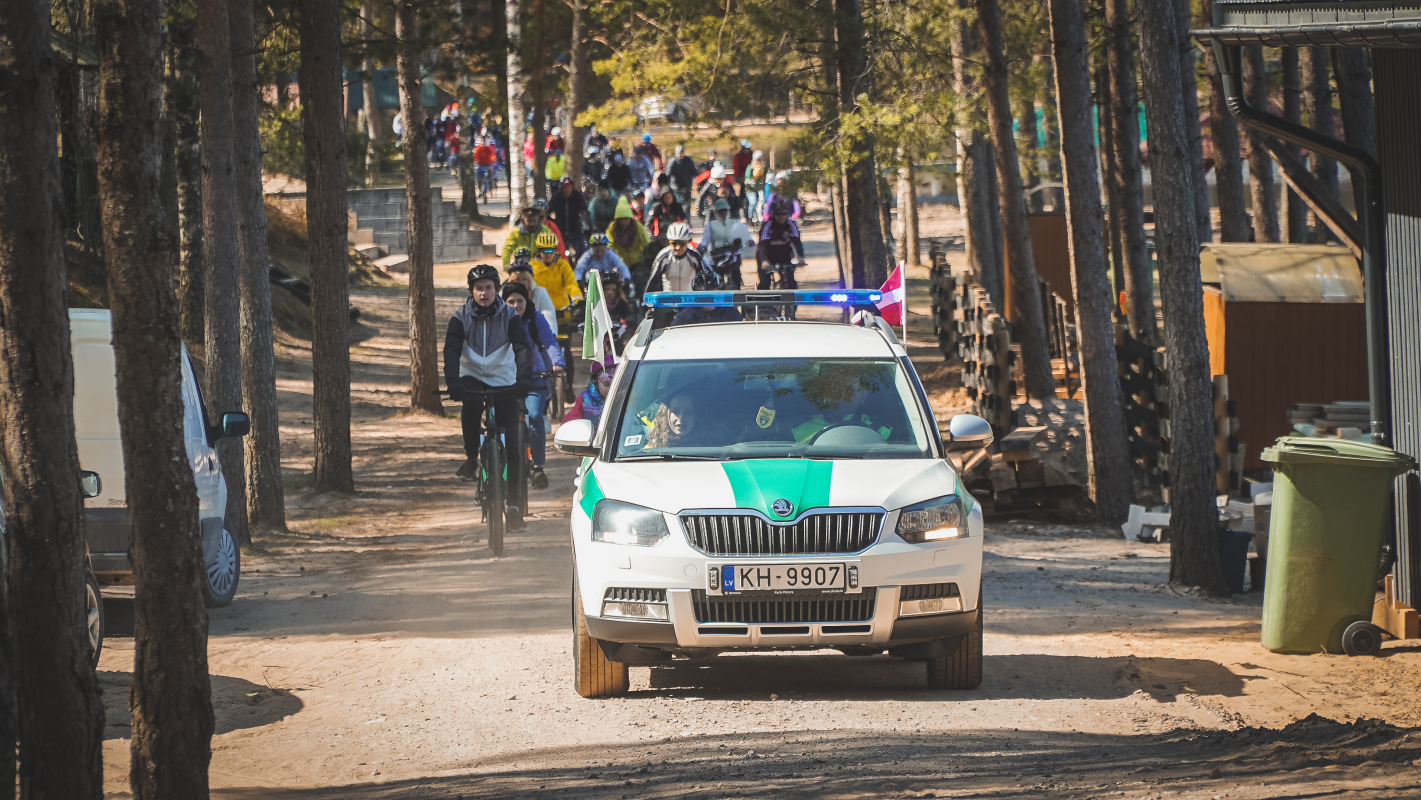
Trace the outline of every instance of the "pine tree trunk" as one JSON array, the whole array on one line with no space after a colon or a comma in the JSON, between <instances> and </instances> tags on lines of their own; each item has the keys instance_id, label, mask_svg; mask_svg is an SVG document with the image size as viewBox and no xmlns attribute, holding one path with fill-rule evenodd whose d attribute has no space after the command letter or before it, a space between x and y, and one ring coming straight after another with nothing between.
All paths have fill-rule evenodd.
<instances>
[{"instance_id":1,"label":"pine tree trunk","mask_svg":"<svg viewBox=\"0 0 1421 800\"><path fill-rule=\"evenodd\" d=\"M232 98L232 63L227 0L206 0L198 6L198 37L203 189L202 194L205 276L205 315L204 348L205 402L213 423L222 413L242 409L239 265ZM238 439L222 439L216 445L227 487L227 504L224 525L239 541L249 541L243 443Z\"/></svg>"},{"instance_id":2,"label":"pine tree trunk","mask_svg":"<svg viewBox=\"0 0 1421 800\"><path fill-rule=\"evenodd\" d=\"M531 201L526 196L526 174L523 157L526 113L524 103L520 49L521 45L521 12L519 0L505 0L506 42L506 82L508 117L508 166L510 189L510 227L518 225L522 208Z\"/></svg>"},{"instance_id":3,"label":"pine tree trunk","mask_svg":"<svg viewBox=\"0 0 1421 800\"><path fill-rule=\"evenodd\" d=\"M1034 101L1029 100L1019 110L1017 128L1017 134L1022 183L1026 191L1028 212L1034 214L1043 213L1045 204L1044 195L1038 191L1032 191L1040 184L1039 167L1038 127Z\"/></svg>"},{"instance_id":4,"label":"pine tree trunk","mask_svg":"<svg viewBox=\"0 0 1421 800\"><path fill-rule=\"evenodd\" d=\"M1148 127L1151 132L1150 152L1155 214L1155 235L1159 264L1169 382L1169 496L1171 511L1171 583L1201 587L1211 595L1226 595L1218 553L1215 496L1213 409L1208 347L1204 325L1202 290L1187 137L1180 87L1178 50L1180 34L1172 0L1158 0L1158 13L1140 14L1141 67Z\"/></svg>"},{"instance_id":5,"label":"pine tree trunk","mask_svg":"<svg viewBox=\"0 0 1421 800\"><path fill-rule=\"evenodd\" d=\"M235 176L240 265L241 386L252 428L244 440L248 529L286 531L282 474L278 406L275 382L274 349L268 250L257 112L258 90L254 43L253 5L247 1L229 3L229 22L234 55L232 102ZM242 543L251 543L249 533Z\"/></svg>"},{"instance_id":6,"label":"pine tree trunk","mask_svg":"<svg viewBox=\"0 0 1421 800\"><path fill-rule=\"evenodd\" d=\"M1261 243L1275 243L1281 241L1276 199L1277 195L1271 157L1263 145L1264 134L1249 129L1246 134L1254 241ZM1242 75L1245 93L1250 104L1259 110L1267 109L1268 91L1262 48L1245 46L1242 50Z\"/></svg>"},{"instance_id":7,"label":"pine tree trunk","mask_svg":"<svg viewBox=\"0 0 1421 800\"><path fill-rule=\"evenodd\" d=\"M1114 135L1113 116L1109 111L1110 101L1110 86L1108 60L1101 52L1095 56L1097 105L1096 112L1099 123L1100 148L1099 157L1104 185L1108 227L1107 232L1113 281L1112 312L1117 315L1123 313L1119 297L1125 286L1125 280L1120 213L1120 193L1114 161L1111 156L1114 146Z\"/></svg>"},{"instance_id":8,"label":"pine tree trunk","mask_svg":"<svg viewBox=\"0 0 1421 800\"><path fill-rule=\"evenodd\" d=\"M1131 37L1131 20L1127 0L1105 0L1106 48L1111 89L1110 94L1114 145L1113 158L1119 183L1120 204L1119 211L1124 253L1125 299L1126 314L1132 334L1143 342L1154 342L1156 337L1156 321L1150 264L1146 247L1144 220L1143 172L1141 163L1138 115L1138 92L1135 67L1135 55Z\"/></svg>"},{"instance_id":9,"label":"pine tree trunk","mask_svg":"<svg viewBox=\"0 0 1421 800\"><path fill-rule=\"evenodd\" d=\"M1335 138L1331 84L1327 49L1319 47L1300 48L1301 79L1304 89L1302 99L1304 117L1310 128L1326 137ZM1316 153L1310 153L1310 171L1321 187L1334 199L1339 196L1339 180L1336 162ZM1312 220L1313 226L1309 236L1302 240L1326 244L1331 234L1325 223L1314 215Z\"/></svg>"},{"instance_id":10,"label":"pine tree trunk","mask_svg":"<svg viewBox=\"0 0 1421 800\"><path fill-rule=\"evenodd\" d=\"M174 47L173 81L165 97L175 128L177 148L174 154L179 245L177 276L182 337L190 344L202 344L204 335L204 311L205 293L202 214L202 177L199 117L198 60L195 47ZM190 43L195 35L195 15L175 15L168 34L175 41Z\"/></svg>"},{"instance_id":11,"label":"pine tree trunk","mask_svg":"<svg viewBox=\"0 0 1421 800\"><path fill-rule=\"evenodd\" d=\"M855 287L877 288L886 280L891 251L887 250L880 216L876 166L873 154L874 136L865 133L854 152L854 160L846 166L846 184L845 201L846 217L856 232L858 251L854 253ZM837 56L839 103L841 112L846 113L858 108L858 97L869 93L872 81L868 73L862 10L859 0L835 0L838 45ZM861 271L863 283L858 283Z\"/></svg>"},{"instance_id":12,"label":"pine tree trunk","mask_svg":"<svg viewBox=\"0 0 1421 800\"><path fill-rule=\"evenodd\" d=\"M1090 491L1101 523L1115 527L1126 520L1134 493L1114 342L1111 290L1106 259L1094 138L1086 33L1079 0L1050 0L1050 15L1067 213L1072 269L1072 279L1084 394Z\"/></svg>"},{"instance_id":13,"label":"pine tree trunk","mask_svg":"<svg viewBox=\"0 0 1421 800\"><path fill-rule=\"evenodd\" d=\"M315 449L313 492L353 493L349 349L347 341L349 320L349 293L347 267L346 155L345 151L339 5L336 0L300 0L298 28L300 43L301 105L307 179L307 211L312 309L313 410ZM418 120L410 119L406 128L419 124Z\"/></svg>"},{"instance_id":14,"label":"pine tree trunk","mask_svg":"<svg viewBox=\"0 0 1421 800\"><path fill-rule=\"evenodd\" d=\"M1044 149L1042 156L1046 163L1045 176L1052 180L1061 180L1062 174L1060 131L1057 123L1059 116L1054 88L1049 81L1044 85L1038 101L1042 109ZM1045 190L1043 196L1055 212L1063 212L1065 207L1063 190L1054 188Z\"/></svg>"},{"instance_id":15,"label":"pine tree trunk","mask_svg":"<svg viewBox=\"0 0 1421 800\"><path fill-rule=\"evenodd\" d=\"M407 236L409 244L409 325L411 362L410 409L443 416L442 403L437 393L439 384L438 348L434 296L432 212L428 168L425 156L427 148L420 97L420 53L418 23L418 6L414 0L398 0L396 7L396 34L400 47L398 57L401 109L405 119L416 120L416 124L405 124L402 142L404 156L407 203Z\"/></svg>"},{"instance_id":16,"label":"pine tree trunk","mask_svg":"<svg viewBox=\"0 0 1421 800\"><path fill-rule=\"evenodd\" d=\"M998 0L976 0L977 18L974 24L984 45L982 79L987 101L989 125L995 150L995 161L1012 305L1013 340L1020 343L1026 395L1032 398L1055 398L1055 388L1040 297L1039 281L1035 266L1024 192L1021 183L1008 94L1007 75Z\"/></svg>"},{"instance_id":17,"label":"pine tree trunk","mask_svg":"<svg viewBox=\"0 0 1421 800\"><path fill-rule=\"evenodd\" d=\"M584 19L586 15L586 0L571 0L571 21L570 54L568 70L567 125L567 174L573 178L579 191L581 190L584 159L583 143L588 131L586 126L578 126L575 118L585 110L587 102L587 45L585 40Z\"/></svg>"},{"instance_id":18,"label":"pine tree trunk","mask_svg":"<svg viewBox=\"0 0 1421 800\"><path fill-rule=\"evenodd\" d=\"M365 128L367 140L365 158L365 185L370 188L375 187L379 179L380 161L377 146L381 133L374 73L376 68L375 62L368 56L376 34L374 23L374 0L363 0L361 10L362 32L366 40L364 48L367 56L362 60L361 69L365 77L362 83L362 94Z\"/></svg>"},{"instance_id":19,"label":"pine tree trunk","mask_svg":"<svg viewBox=\"0 0 1421 800\"><path fill-rule=\"evenodd\" d=\"M904 188L902 193L903 199L899 205L900 215L903 220L903 237L906 263L910 266L921 266L918 203L916 199L916 172L911 152L909 154L902 171Z\"/></svg>"},{"instance_id":20,"label":"pine tree trunk","mask_svg":"<svg viewBox=\"0 0 1421 800\"><path fill-rule=\"evenodd\" d=\"M0 426L9 576L0 580L8 598L0 603L0 737L0 796L14 796L18 741L21 797L98 799L103 793L102 749L103 713L98 684L90 664L85 611L85 544L73 405L74 380L67 313L63 222L57 213L61 194L55 107L59 62L50 45L50 3L14 0L0 14L0 68L5 87L0 94ZM169 271L172 258L155 258L153 263ZM151 165L155 179L161 159L155 151ZM161 60L156 60L158 86L161 90ZM148 232L162 234L156 218Z\"/></svg>"},{"instance_id":21,"label":"pine tree trunk","mask_svg":"<svg viewBox=\"0 0 1421 800\"><path fill-rule=\"evenodd\" d=\"M1199 122L1198 97L1198 86L1196 76L1196 58L1193 40L1187 35L1190 28L1190 2L1175 2L1180 33L1180 70L1183 105L1189 148L1189 165L1192 175L1192 181L1197 190L1194 198L1194 210L1199 242L1212 242L1212 228L1202 147L1202 131Z\"/></svg>"},{"instance_id":22,"label":"pine tree trunk","mask_svg":"<svg viewBox=\"0 0 1421 800\"><path fill-rule=\"evenodd\" d=\"M1301 124L1301 96L1298 47L1281 47L1280 51L1283 85L1283 118L1295 124ZM1302 243L1310 240L1310 232L1307 228L1308 208L1300 196L1289 187L1286 191L1286 202L1283 215L1281 237L1291 243ZM1301 158L1301 149L1295 144L1283 143L1282 147L1297 158Z\"/></svg>"},{"instance_id":23,"label":"pine tree trunk","mask_svg":"<svg viewBox=\"0 0 1421 800\"><path fill-rule=\"evenodd\" d=\"M1376 128L1371 81L1367 52L1361 48L1332 48L1333 69L1337 86L1344 140L1349 144L1364 150L1375 157L1376 149ZM1360 181L1353 181L1355 207L1362 208L1366 204L1365 188Z\"/></svg>"},{"instance_id":24,"label":"pine tree trunk","mask_svg":"<svg viewBox=\"0 0 1421 800\"><path fill-rule=\"evenodd\" d=\"M529 92L532 96L533 119L530 123L531 129L529 133L534 142L534 153L532 183L533 199L548 199L549 195L545 172L546 156L543 145L546 141L546 101L544 97L544 77L541 72L530 83Z\"/></svg>"},{"instance_id":25,"label":"pine tree trunk","mask_svg":"<svg viewBox=\"0 0 1421 800\"><path fill-rule=\"evenodd\" d=\"M1205 47L1204 51L1206 69L1209 82L1209 108L1211 131L1215 156L1215 187L1220 216L1220 241L1225 242L1247 242L1250 237L1246 193L1242 172L1237 123L1225 103L1219 70L1212 47ZM1211 20L1210 0L1203 0L1202 20Z\"/></svg>"},{"instance_id":26,"label":"pine tree trunk","mask_svg":"<svg viewBox=\"0 0 1421 800\"><path fill-rule=\"evenodd\" d=\"M1004 308L1000 249L1003 241L994 232L993 220L999 213L995 195L988 190L993 169L988 140L981 132L984 122L974 112L980 106L966 100L977 96L978 88L969 59L975 59L980 50L973 41L971 29L965 22L959 21L953 25L954 36L951 44L954 69L954 90L962 101L955 125L958 156L958 193L960 209L965 221L966 267L987 292L997 309ZM969 8L971 0L959 0L959 8Z\"/></svg>"}]
</instances>

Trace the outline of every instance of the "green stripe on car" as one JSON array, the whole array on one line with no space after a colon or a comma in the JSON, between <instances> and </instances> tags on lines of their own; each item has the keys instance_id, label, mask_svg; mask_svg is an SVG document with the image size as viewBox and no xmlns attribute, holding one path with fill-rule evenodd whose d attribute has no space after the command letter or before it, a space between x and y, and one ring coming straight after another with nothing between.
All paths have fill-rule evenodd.
<instances>
[{"instance_id":1,"label":"green stripe on car","mask_svg":"<svg viewBox=\"0 0 1421 800\"><path fill-rule=\"evenodd\" d=\"M596 503L605 497L593 470L589 469L583 474L580 488L581 496L578 502L584 513L591 519Z\"/></svg>"},{"instance_id":2,"label":"green stripe on car","mask_svg":"<svg viewBox=\"0 0 1421 800\"><path fill-rule=\"evenodd\" d=\"M791 519L803 510L828 506L833 462L797 459L767 459L726 462L721 464L732 488L736 507L757 510L772 519ZM792 511L787 515L776 514L773 508L774 502L783 499L792 504Z\"/></svg>"}]
</instances>

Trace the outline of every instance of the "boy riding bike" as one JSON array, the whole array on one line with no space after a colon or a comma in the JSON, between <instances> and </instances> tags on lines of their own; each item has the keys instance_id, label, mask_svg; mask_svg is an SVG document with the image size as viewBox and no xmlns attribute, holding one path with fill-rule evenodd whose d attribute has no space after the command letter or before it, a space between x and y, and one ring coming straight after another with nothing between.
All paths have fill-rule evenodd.
<instances>
[{"instance_id":1,"label":"boy riding bike","mask_svg":"<svg viewBox=\"0 0 1421 800\"><path fill-rule=\"evenodd\" d=\"M531 359L530 342L524 321L498 296L500 277L497 267L480 264L468 272L469 300L450 318L443 350L445 377L450 399L463 404L461 418L466 460L456 474L465 481L478 480L481 438L480 422L486 405L492 404L496 421L506 431L517 425L531 377ZM509 486L520 487L525 483L523 458L510 458L507 464ZM507 522L509 530L519 530L524 526L522 508L510 499L507 509Z\"/></svg>"},{"instance_id":2,"label":"boy riding bike","mask_svg":"<svg viewBox=\"0 0 1421 800\"><path fill-rule=\"evenodd\" d=\"M797 222L789 218L789 206L781 197L771 205L770 218L761 226L756 256L759 278L757 289L770 289L775 272L779 274L779 288L792 290L797 288L794 272L795 267L803 263L804 253Z\"/></svg>"}]
</instances>

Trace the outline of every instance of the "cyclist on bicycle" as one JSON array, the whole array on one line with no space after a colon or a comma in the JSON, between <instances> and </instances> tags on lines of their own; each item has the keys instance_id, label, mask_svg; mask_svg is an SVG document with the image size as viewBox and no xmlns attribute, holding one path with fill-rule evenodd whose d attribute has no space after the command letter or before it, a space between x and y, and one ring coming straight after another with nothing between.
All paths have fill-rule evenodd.
<instances>
[{"instance_id":1,"label":"cyclist on bicycle","mask_svg":"<svg viewBox=\"0 0 1421 800\"><path fill-rule=\"evenodd\" d=\"M690 247L691 234L689 225L684 222L677 222L668 227L667 236L670 244L656 256L646 287L646 292L679 292L692 291L696 276L703 272L710 272L699 251Z\"/></svg>"},{"instance_id":2,"label":"cyclist on bicycle","mask_svg":"<svg viewBox=\"0 0 1421 800\"><path fill-rule=\"evenodd\" d=\"M609 251L610 239L605 233L594 233L589 240L589 249L580 258L574 271L574 276L579 285L585 285L587 271L594 268L605 279L615 273L624 281L630 282L632 278L630 269L615 252Z\"/></svg>"},{"instance_id":3,"label":"cyclist on bicycle","mask_svg":"<svg viewBox=\"0 0 1421 800\"><path fill-rule=\"evenodd\" d=\"M794 275L794 267L803 263L804 253L797 222L789 218L789 207L782 197L771 203L770 218L761 226L756 254L757 268L759 278L757 289L770 289L774 267L787 266L781 273L781 288L793 290L798 288Z\"/></svg>"},{"instance_id":4,"label":"cyclist on bicycle","mask_svg":"<svg viewBox=\"0 0 1421 800\"><path fill-rule=\"evenodd\" d=\"M541 204L534 202L527 205L521 211L519 224L512 228L505 240L502 249L502 261L505 268L512 262L513 254L521 248L534 249L540 233L547 233L554 236L554 242L558 241L557 235L544 222L545 202ZM560 253L562 248L558 247Z\"/></svg>"},{"instance_id":5,"label":"cyclist on bicycle","mask_svg":"<svg viewBox=\"0 0 1421 800\"><path fill-rule=\"evenodd\" d=\"M743 250L753 241L750 231L743 221L731 218L731 207L728 199L720 198L714 203L715 216L706 226L698 249L702 254L711 258L713 265L724 264L716 267L718 272L723 271L730 279L730 288L739 289L744 285L740 275L740 257Z\"/></svg>"},{"instance_id":6,"label":"cyclist on bicycle","mask_svg":"<svg viewBox=\"0 0 1421 800\"><path fill-rule=\"evenodd\" d=\"M534 489L546 489L549 483L544 471L546 460L546 411L551 398L551 390L544 373L559 375L564 371L564 360L553 329L544 318L533 309L528 288L519 283L510 282L502 288L501 297L518 314L525 324L532 346L532 377L529 393L525 399L533 465L530 483Z\"/></svg>"},{"instance_id":7,"label":"cyclist on bicycle","mask_svg":"<svg viewBox=\"0 0 1421 800\"><path fill-rule=\"evenodd\" d=\"M473 158L477 166L476 174L480 191L485 199L493 184L497 166L497 151L490 137L482 137L473 151Z\"/></svg>"},{"instance_id":8,"label":"cyclist on bicycle","mask_svg":"<svg viewBox=\"0 0 1421 800\"><path fill-rule=\"evenodd\" d=\"M572 178L564 176L559 183L559 188L548 206L548 214L550 222L558 226L573 254L569 259L575 259L577 254L585 253L587 247L585 241L584 220L588 210L586 201L581 193L577 192Z\"/></svg>"},{"instance_id":9,"label":"cyclist on bicycle","mask_svg":"<svg viewBox=\"0 0 1421 800\"><path fill-rule=\"evenodd\" d=\"M476 480L479 472L479 451L481 443L481 422L485 406L492 403L495 420L506 429L516 424L531 377L531 347L526 326L514 310L498 296L500 277L497 267L481 263L468 272L469 299L449 320L443 352L445 377L450 399L463 403L461 418L466 461L457 472L458 477L467 481ZM508 481L510 486L521 486L524 479L522 458L512 458L508 465ZM510 503L507 512L509 529L516 530L523 526L521 508ZM505 390L495 394L482 394L495 390Z\"/></svg>"},{"instance_id":10,"label":"cyclist on bicycle","mask_svg":"<svg viewBox=\"0 0 1421 800\"><path fill-rule=\"evenodd\" d=\"M557 322L557 309L547 291L536 282L529 252L526 248L521 248L515 255L514 263L507 268L509 282L519 283L529 290L534 310L545 318L550 327L556 330Z\"/></svg>"},{"instance_id":11,"label":"cyclist on bicycle","mask_svg":"<svg viewBox=\"0 0 1421 800\"><path fill-rule=\"evenodd\" d=\"M543 232L537 239L538 250L533 265L533 272L536 283L547 291L558 312L557 330L567 361L571 361L571 337L573 330L573 303L583 300L583 295L568 261L560 255L555 237L549 232Z\"/></svg>"}]
</instances>

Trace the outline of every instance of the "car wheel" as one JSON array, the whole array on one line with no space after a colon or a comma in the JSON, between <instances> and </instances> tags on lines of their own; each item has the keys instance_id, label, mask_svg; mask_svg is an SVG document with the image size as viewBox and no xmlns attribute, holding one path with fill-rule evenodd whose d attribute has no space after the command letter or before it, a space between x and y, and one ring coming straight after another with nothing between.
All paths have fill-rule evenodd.
<instances>
[{"instance_id":1,"label":"car wheel","mask_svg":"<svg viewBox=\"0 0 1421 800\"><path fill-rule=\"evenodd\" d=\"M573 651L575 666L575 687L578 694L586 698L602 698L625 695L629 687L628 667L625 663L613 662L607 659L596 639L592 638L588 633L577 583L574 577L573 588Z\"/></svg>"},{"instance_id":2,"label":"car wheel","mask_svg":"<svg viewBox=\"0 0 1421 800\"><path fill-rule=\"evenodd\" d=\"M224 528L221 532L217 545L215 561L211 564L206 565L206 576L202 583L203 598L207 608L218 608L227 606L235 596L240 576L240 550L232 534Z\"/></svg>"},{"instance_id":3,"label":"car wheel","mask_svg":"<svg viewBox=\"0 0 1421 800\"><path fill-rule=\"evenodd\" d=\"M970 632L959 637L956 650L951 656L944 658L931 658L927 660L927 680L930 688L948 690L969 690L978 688L982 681L982 669L983 611L979 593L979 605L976 625Z\"/></svg>"},{"instance_id":4,"label":"car wheel","mask_svg":"<svg viewBox=\"0 0 1421 800\"><path fill-rule=\"evenodd\" d=\"M92 666L97 667L105 633L105 622L103 600L98 582L92 571L86 571L86 621L87 635Z\"/></svg>"}]
</instances>

